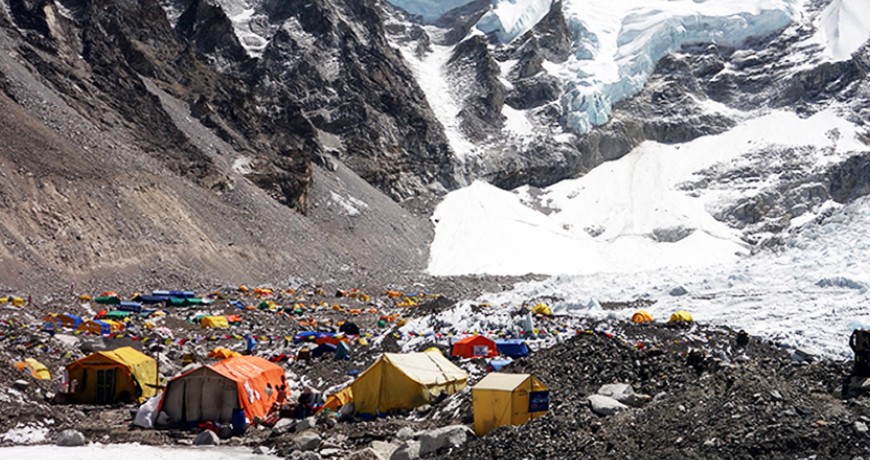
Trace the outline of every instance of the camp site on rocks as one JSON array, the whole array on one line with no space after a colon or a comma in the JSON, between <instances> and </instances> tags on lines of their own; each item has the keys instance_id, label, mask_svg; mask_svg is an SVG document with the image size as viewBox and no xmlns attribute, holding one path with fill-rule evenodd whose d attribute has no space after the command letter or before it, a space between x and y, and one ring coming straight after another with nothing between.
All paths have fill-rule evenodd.
<instances>
[{"instance_id":1,"label":"camp site on rocks","mask_svg":"<svg viewBox=\"0 0 870 460\"><path fill-rule=\"evenodd\" d=\"M663 459L867 459L870 447L870 0L0 0L0 460L67 460L140 457L160 460Z\"/></svg>"}]
</instances>

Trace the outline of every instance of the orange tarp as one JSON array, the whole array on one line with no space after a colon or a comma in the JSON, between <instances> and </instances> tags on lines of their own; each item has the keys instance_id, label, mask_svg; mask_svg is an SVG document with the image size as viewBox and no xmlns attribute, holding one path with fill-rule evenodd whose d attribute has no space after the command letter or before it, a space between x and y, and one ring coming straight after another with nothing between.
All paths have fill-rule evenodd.
<instances>
[{"instance_id":1,"label":"orange tarp","mask_svg":"<svg viewBox=\"0 0 870 460\"><path fill-rule=\"evenodd\" d=\"M241 405L250 421L256 417L264 418L277 398L277 390L269 398L265 391L268 383L273 388L280 386L285 372L282 367L263 358L256 356L239 356L224 360L209 367L216 372L236 382ZM249 394L248 389L259 392L259 397Z\"/></svg>"}]
</instances>

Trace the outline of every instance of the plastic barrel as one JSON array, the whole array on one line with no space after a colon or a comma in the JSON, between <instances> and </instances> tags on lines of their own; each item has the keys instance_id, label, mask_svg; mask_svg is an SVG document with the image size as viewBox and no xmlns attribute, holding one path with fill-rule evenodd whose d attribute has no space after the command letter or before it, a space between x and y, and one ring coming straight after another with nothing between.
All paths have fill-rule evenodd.
<instances>
[{"instance_id":1,"label":"plastic barrel","mask_svg":"<svg viewBox=\"0 0 870 460\"><path fill-rule=\"evenodd\" d=\"M245 412L243 408L237 408L233 409L231 421L232 429L232 434L235 436L240 436L244 434L246 430L247 426L247 422Z\"/></svg>"}]
</instances>

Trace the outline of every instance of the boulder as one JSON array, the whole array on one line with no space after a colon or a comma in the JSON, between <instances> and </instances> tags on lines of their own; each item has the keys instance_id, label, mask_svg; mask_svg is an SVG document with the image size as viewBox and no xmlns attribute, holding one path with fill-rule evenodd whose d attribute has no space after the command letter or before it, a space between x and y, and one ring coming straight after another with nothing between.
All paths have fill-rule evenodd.
<instances>
[{"instance_id":1,"label":"boulder","mask_svg":"<svg viewBox=\"0 0 870 460\"><path fill-rule=\"evenodd\" d=\"M198 446L203 445L220 445L220 440L217 434L210 430L204 430L195 437L193 444Z\"/></svg>"},{"instance_id":2,"label":"boulder","mask_svg":"<svg viewBox=\"0 0 870 460\"><path fill-rule=\"evenodd\" d=\"M296 450L290 453L289 458L295 460L321 460L321 456L317 453L312 451L304 451Z\"/></svg>"},{"instance_id":3,"label":"boulder","mask_svg":"<svg viewBox=\"0 0 870 460\"><path fill-rule=\"evenodd\" d=\"M414 460L420 458L421 441L410 441L406 441L397 448L390 457L390 460Z\"/></svg>"},{"instance_id":4,"label":"boulder","mask_svg":"<svg viewBox=\"0 0 870 460\"><path fill-rule=\"evenodd\" d=\"M632 387L627 384L618 383L616 384L606 384L599 388L597 394L612 398L621 403L633 407L639 407L649 402L652 398L647 395L639 394L635 393Z\"/></svg>"},{"instance_id":5,"label":"boulder","mask_svg":"<svg viewBox=\"0 0 870 460\"><path fill-rule=\"evenodd\" d=\"M278 434L282 434L290 431L290 430L294 425L293 419L283 418L278 420L272 428L272 432Z\"/></svg>"},{"instance_id":6,"label":"boulder","mask_svg":"<svg viewBox=\"0 0 870 460\"><path fill-rule=\"evenodd\" d=\"M340 457L338 456L344 457L344 450L337 448L327 448L320 451L320 455L327 458L334 457Z\"/></svg>"},{"instance_id":7,"label":"boulder","mask_svg":"<svg viewBox=\"0 0 870 460\"><path fill-rule=\"evenodd\" d=\"M682 286L678 286L673 288L668 292L672 296L682 296L688 293L688 291Z\"/></svg>"},{"instance_id":8,"label":"boulder","mask_svg":"<svg viewBox=\"0 0 870 460\"><path fill-rule=\"evenodd\" d=\"M415 434L414 430L410 427L407 426L400 429L396 434L396 438L403 441L413 439Z\"/></svg>"},{"instance_id":9,"label":"boulder","mask_svg":"<svg viewBox=\"0 0 870 460\"><path fill-rule=\"evenodd\" d=\"M87 443L85 436L80 432L76 430L69 429L60 432L57 437L56 442L57 446L71 447L82 446Z\"/></svg>"},{"instance_id":10,"label":"boulder","mask_svg":"<svg viewBox=\"0 0 870 460\"><path fill-rule=\"evenodd\" d=\"M607 416L613 415L629 407L610 397L598 394L587 396L590 403L591 410L598 415Z\"/></svg>"},{"instance_id":11,"label":"boulder","mask_svg":"<svg viewBox=\"0 0 870 460\"><path fill-rule=\"evenodd\" d=\"M30 384L27 380L14 380L13 385L14 387L20 390L23 390L27 389L30 385Z\"/></svg>"},{"instance_id":12,"label":"boulder","mask_svg":"<svg viewBox=\"0 0 870 460\"><path fill-rule=\"evenodd\" d=\"M316 426L317 422L314 417L309 417L298 421L295 426L295 432L300 433L310 429Z\"/></svg>"},{"instance_id":13,"label":"boulder","mask_svg":"<svg viewBox=\"0 0 870 460\"><path fill-rule=\"evenodd\" d=\"M398 447L398 445L396 444L376 440L372 442L370 448L380 457L386 459L391 457Z\"/></svg>"},{"instance_id":14,"label":"boulder","mask_svg":"<svg viewBox=\"0 0 870 460\"><path fill-rule=\"evenodd\" d=\"M424 456L442 449L448 448L459 447L465 444L472 433L470 429L464 425L451 425L423 433L420 437L420 455Z\"/></svg>"},{"instance_id":15,"label":"boulder","mask_svg":"<svg viewBox=\"0 0 870 460\"><path fill-rule=\"evenodd\" d=\"M296 437L295 440L299 450L306 451L311 451L316 450L320 447L321 443L321 439L320 435L314 432L306 432Z\"/></svg>"},{"instance_id":16,"label":"boulder","mask_svg":"<svg viewBox=\"0 0 870 460\"><path fill-rule=\"evenodd\" d=\"M369 447L364 449L354 452L347 457L347 460L384 460L384 458L372 448Z\"/></svg>"}]
</instances>

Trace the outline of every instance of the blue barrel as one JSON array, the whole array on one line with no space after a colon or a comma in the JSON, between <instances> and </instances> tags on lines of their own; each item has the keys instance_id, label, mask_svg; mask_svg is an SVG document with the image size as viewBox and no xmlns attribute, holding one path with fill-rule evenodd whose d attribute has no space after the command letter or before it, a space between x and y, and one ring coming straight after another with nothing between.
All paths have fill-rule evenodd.
<instances>
[{"instance_id":1,"label":"blue barrel","mask_svg":"<svg viewBox=\"0 0 870 460\"><path fill-rule=\"evenodd\" d=\"M245 412L243 408L237 408L233 409L231 421L232 428L232 432L233 436L240 436L245 434L247 427L247 422Z\"/></svg>"}]
</instances>

